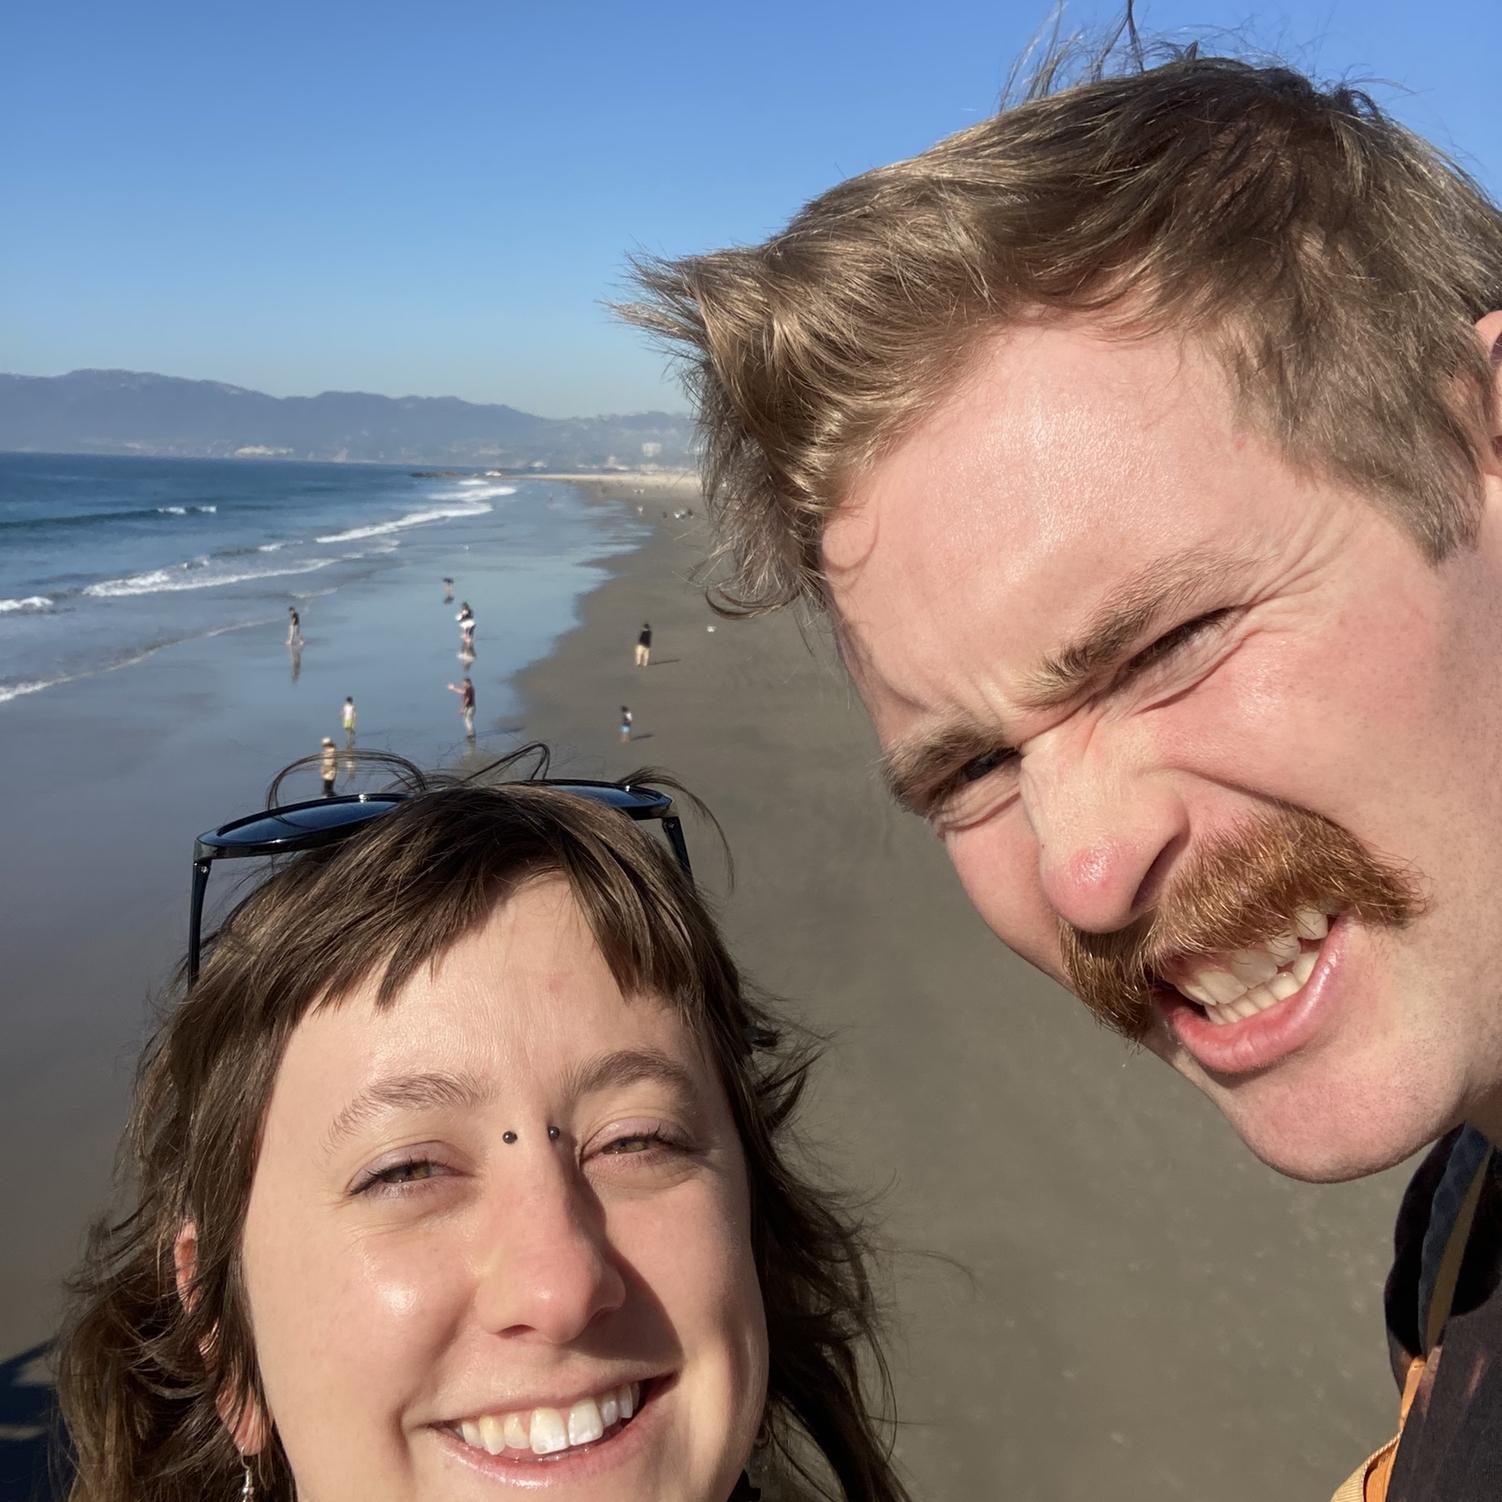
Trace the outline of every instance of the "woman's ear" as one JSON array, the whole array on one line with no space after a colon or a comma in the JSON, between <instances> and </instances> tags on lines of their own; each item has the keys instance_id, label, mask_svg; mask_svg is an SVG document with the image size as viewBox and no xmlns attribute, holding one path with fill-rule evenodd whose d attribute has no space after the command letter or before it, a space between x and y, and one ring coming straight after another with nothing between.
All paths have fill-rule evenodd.
<instances>
[{"instance_id":1,"label":"woman's ear","mask_svg":"<svg viewBox=\"0 0 1502 1502\"><path fill-rule=\"evenodd\" d=\"M269 1426L260 1407L251 1400L241 1401L223 1385L216 1395L216 1409L241 1456L250 1457L264 1449L269 1439ZM195 1222L186 1221L174 1241L173 1258L176 1292L184 1308L191 1311L198 1297L194 1282L196 1276L198 1243ZM199 1351L207 1369L212 1372L217 1364L215 1337L212 1333L200 1340Z\"/></svg>"}]
</instances>

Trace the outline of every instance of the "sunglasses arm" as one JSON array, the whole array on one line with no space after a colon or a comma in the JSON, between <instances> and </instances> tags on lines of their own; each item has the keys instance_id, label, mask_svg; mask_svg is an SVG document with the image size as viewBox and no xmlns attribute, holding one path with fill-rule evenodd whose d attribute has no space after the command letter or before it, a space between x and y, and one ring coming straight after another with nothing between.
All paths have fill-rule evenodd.
<instances>
[{"instance_id":1,"label":"sunglasses arm","mask_svg":"<svg viewBox=\"0 0 1502 1502\"><path fill-rule=\"evenodd\" d=\"M683 872L692 879L692 870L680 821L676 815L665 815L662 820L664 832Z\"/></svg>"},{"instance_id":2,"label":"sunglasses arm","mask_svg":"<svg viewBox=\"0 0 1502 1502\"><path fill-rule=\"evenodd\" d=\"M210 869L210 859L198 858L194 860L190 902L189 953L188 960L188 982L190 987L196 981L199 969L201 941L201 926L206 887Z\"/></svg>"}]
</instances>

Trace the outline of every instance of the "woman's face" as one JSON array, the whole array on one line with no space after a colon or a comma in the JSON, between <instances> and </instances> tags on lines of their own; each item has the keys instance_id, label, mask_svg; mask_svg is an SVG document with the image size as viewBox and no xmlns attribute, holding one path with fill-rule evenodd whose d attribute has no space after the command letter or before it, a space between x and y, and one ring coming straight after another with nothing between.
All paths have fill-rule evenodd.
<instances>
[{"instance_id":1,"label":"woman's face","mask_svg":"<svg viewBox=\"0 0 1502 1502\"><path fill-rule=\"evenodd\" d=\"M664 1003L623 997L564 883L532 883L377 1012L373 981L338 1006L309 1014L292 1034L269 1105L244 1234L245 1272L256 1350L271 1416L289 1456L301 1502L454 1502L522 1489L554 1497L723 1502L732 1489L760 1424L768 1379L765 1322L751 1251L747 1175L728 1103L696 1041Z\"/></svg>"}]
</instances>

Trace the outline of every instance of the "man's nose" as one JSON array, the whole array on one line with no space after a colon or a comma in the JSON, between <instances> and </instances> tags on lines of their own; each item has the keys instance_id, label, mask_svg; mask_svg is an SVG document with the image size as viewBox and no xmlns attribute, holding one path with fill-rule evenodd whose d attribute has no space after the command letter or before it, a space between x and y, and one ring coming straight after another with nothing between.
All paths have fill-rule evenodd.
<instances>
[{"instance_id":1,"label":"man's nose","mask_svg":"<svg viewBox=\"0 0 1502 1502\"><path fill-rule=\"evenodd\" d=\"M1188 822L1183 803L1165 775L1131 771L1109 762L1102 751L1076 758L1064 754L1024 759L1023 802L1037 842L1040 879L1045 896L1058 915L1079 930L1096 933L1114 932L1127 926L1152 904L1177 854L1187 846Z\"/></svg>"},{"instance_id":2,"label":"man's nose","mask_svg":"<svg viewBox=\"0 0 1502 1502\"><path fill-rule=\"evenodd\" d=\"M569 1165L520 1197L508 1198L488 1221L477 1299L478 1316L487 1329L506 1336L536 1336L548 1344L565 1345L577 1339L597 1318L623 1307L626 1295L624 1276L609 1242L603 1207Z\"/></svg>"}]
</instances>

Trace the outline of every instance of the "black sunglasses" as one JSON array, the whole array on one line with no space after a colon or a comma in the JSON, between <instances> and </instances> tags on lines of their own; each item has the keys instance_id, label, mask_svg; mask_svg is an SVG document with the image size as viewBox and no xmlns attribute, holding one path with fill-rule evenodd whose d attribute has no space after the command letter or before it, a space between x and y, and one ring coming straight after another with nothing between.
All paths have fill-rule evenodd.
<instances>
[{"instance_id":1,"label":"black sunglasses","mask_svg":"<svg viewBox=\"0 0 1502 1502\"><path fill-rule=\"evenodd\" d=\"M290 854L337 843L395 807L425 793L375 792L322 798L261 811L234 820L198 836L194 847L190 913L188 965L189 986L196 980L200 969L202 912L211 862L219 860ZM529 787L547 787L584 797L617 810L635 820L658 820L684 874L693 877L680 820L673 812L673 799L655 788L608 782L538 779L522 784Z\"/></svg>"}]
</instances>

